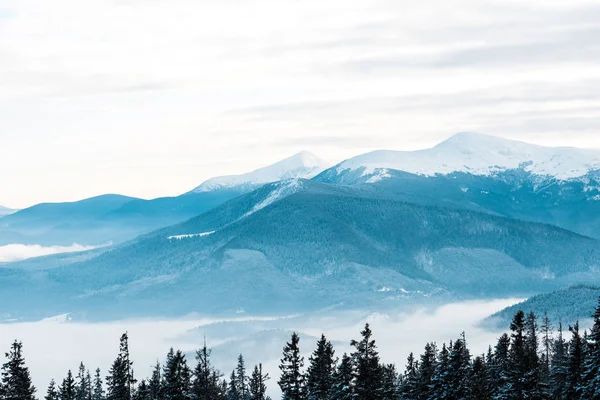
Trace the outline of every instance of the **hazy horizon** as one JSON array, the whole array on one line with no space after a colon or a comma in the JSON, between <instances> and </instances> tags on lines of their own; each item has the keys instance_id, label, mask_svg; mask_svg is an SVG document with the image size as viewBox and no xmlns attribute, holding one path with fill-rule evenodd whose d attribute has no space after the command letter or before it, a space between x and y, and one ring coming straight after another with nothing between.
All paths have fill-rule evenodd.
<instances>
[{"instance_id":1,"label":"hazy horizon","mask_svg":"<svg viewBox=\"0 0 600 400\"><path fill-rule=\"evenodd\" d=\"M252 0L248 2L167 0L119 2L60 0L50 3L39 0L9 0L0 7L0 176L0 204L19 209L36 203L75 200L105 193L118 193L145 198L180 194L211 177L249 171L305 149L333 162L375 149L414 149L428 147L459 131L474 131L546 145L599 146L600 82L597 23L600 5L590 0L515 2L462 0L451 5L438 0L428 5L406 1L360 0L341 2Z\"/></svg>"}]
</instances>

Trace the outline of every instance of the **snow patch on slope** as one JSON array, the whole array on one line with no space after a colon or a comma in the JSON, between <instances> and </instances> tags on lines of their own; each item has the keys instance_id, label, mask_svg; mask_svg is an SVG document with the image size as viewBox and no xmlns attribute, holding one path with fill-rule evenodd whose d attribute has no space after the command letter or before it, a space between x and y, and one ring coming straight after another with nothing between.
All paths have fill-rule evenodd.
<instances>
[{"instance_id":1,"label":"snow patch on slope","mask_svg":"<svg viewBox=\"0 0 600 400\"><path fill-rule=\"evenodd\" d=\"M330 163L308 152L300 152L300 153L271 165L245 174L228 176L216 177L208 180L192 191L195 192L203 192L244 186L261 185L288 179L295 178L310 179L331 166Z\"/></svg>"},{"instance_id":2,"label":"snow patch on slope","mask_svg":"<svg viewBox=\"0 0 600 400\"><path fill-rule=\"evenodd\" d=\"M475 175L489 175L511 169L521 168L535 175L554 177L561 180L565 180L584 176L591 171L600 170L600 150L569 148L551 148L474 133L460 133L430 149L414 151L400 151L380 150L361 155L342 162L335 168L338 174L347 170L363 169L363 175L372 175L377 182L382 176L379 170L398 170L428 176L458 172L463 172Z\"/></svg>"},{"instance_id":3,"label":"snow patch on slope","mask_svg":"<svg viewBox=\"0 0 600 400\"><path fill-rule=\"evenodd\" d=\"M172 239L179 240L189 238L198 237L202 237L210 235L214 233L216 231L208 231L210 232L205 232L193 234L187 234L168 236L167 239L170 240L174 240Z\"/></svg>"},{"instance_id":4,"label":"snow patch on slope","mask_svg":"<svg viewBox=\"0 0 600 400\"><path fill-rule=\"evenodd\" d=\"M280 199L288 196L297 192L303 188L303 182L299 179L289 179L276 184L277 186L274 190L270 192L268 196L264 198L261 202L257 203L250 211L245 214L242 218L244 218L266 207Z\"/></svg>"}]
</instances>

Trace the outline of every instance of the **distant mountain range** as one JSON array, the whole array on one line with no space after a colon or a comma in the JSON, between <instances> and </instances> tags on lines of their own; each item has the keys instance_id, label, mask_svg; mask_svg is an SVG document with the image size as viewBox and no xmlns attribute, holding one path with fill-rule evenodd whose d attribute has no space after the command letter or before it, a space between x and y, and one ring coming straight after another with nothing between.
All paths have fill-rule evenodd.
<instances>
[{"instance_id":1,"label":"distant mountain range","mask_svg":"<svg viewBox=\"0 0 600 400\"><path fill-rule=\"evenodd\" d=\"M192 191L176 197L168 197L146 200L118 195L104 195L76 202L39 204L0 219L0 245L13 243L51 245L68 245L75 243L86 245L97 245L109 243L119 243L133 238L138 235L194 217L242 194L250 192L263 184L290 178L311 178L325 169L330 164L307 152L302 152L270 166L243 175L214 178L207 181Z\"/></svg>"},{"instance_id":2,"label":"distant mountain range","mask_svg":"<svg viewBox=\"0 0 600 400\"><path fill-rule=\"evenodd\" d=\"M7 318L37 318L71 312L82 318L95 319L148 315L180 315L190 312L221 314L244 310L250 314L299 312L324 308L395 307L428 302L507 296L527 296L583 283L600 284L600 182L597 168L600 152L572 149L552 149L475 134L459 134L432 149L415 152L376 152L354 158L322 171L326 163L304 152L273 166L238 177L215 178L181 197L148 201L111 195L81 217L76 206L64 214L73 216L70 226L90 220L91 232L97 231L93 221L117 221L124 230L141 226L140 221L154 221L142 236L114 246L79 254L53 256L8 264L0 269L0 316ZM32 229L41 224L22 212L0 219ZM62 225L51 217L48 226Z\"/></svg>"}]
</instances>

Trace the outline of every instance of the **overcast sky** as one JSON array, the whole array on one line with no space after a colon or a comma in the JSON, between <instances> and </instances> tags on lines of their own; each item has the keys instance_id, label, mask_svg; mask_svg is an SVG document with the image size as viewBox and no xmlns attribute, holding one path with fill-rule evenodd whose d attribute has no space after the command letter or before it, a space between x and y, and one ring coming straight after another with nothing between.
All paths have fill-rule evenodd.
<instances>
[{"instance_id":1,"label":"overcast sky","mask_svg":"<svg viewBox=\"0 0 600 400\"><path fill-rule=\"evenodd\" d=\"M453 1L349 0L0 0L0 205L19 208L43 201L75 200L103 193L120 193L148 198L183 193L211 176L248 171L305 149L333 162L374 149L412 149L428 147L459 131L475 131L542 144L600 147L600 5L597 0L459 0Z\"/></svg>"}]
</instances>

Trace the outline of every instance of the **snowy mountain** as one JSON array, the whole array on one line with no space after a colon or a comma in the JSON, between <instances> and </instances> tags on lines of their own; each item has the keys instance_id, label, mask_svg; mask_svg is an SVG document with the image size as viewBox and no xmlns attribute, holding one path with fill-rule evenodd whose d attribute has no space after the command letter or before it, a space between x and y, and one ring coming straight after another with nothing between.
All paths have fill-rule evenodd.
<instances>
[{"instance_id":1,"label":"snowy mountain","mask_svg":"<svg viewBox=\"0 0 600 400\"><path fill-rule=\"evenodd\" d=\"M467 298L526 296L584 282L600 284L597 268L600 262L598 241L553 226L500 217L475 211L406 202L368 188L324 184L308 180L289 180L265 185L253 192L243 195L188 221L141 236L134 240L78 260L68 259L43 264L36 261L12 264L0 269L0 314L21 318L43 318L68 312L91 319L176 315L198 312L217 315L234 315L240 308L253 315L278 314L284 315L331 307L346 309L377 309Z\"/></svg>"},{"instance_id":2,"label":"snowy mountain","mask_svg":"<svg viewBox=\"0 0 600 400\"><path fill-rule=\"evenodd\" d=\"M521 170L535 176L565 180L584 177L591 172L600 170L600 150L546 147L474 133L460 133L429 149L414 151L401 151L381 150L363 154L345 161L325 172L317 178L322 181L352 184L353 183L373 183L390 177L389 170L394 170L429 176L459 172L487 176L511 170Z\"/></svg>"},{"instance_id":3,"label":"snowy mountain","mask_svg":"<svg viewBox=\"0 0 600 400\"><path fill-rule=\"evenodd\" d=\"M296 178L308 179L312 178L331 166L330 163L318 157L311 153L304 151L271 165L240 175L234 175L217 177L209 179L193 190L192 192L204 192L241 187L248 187L255 188L261 185L287 179Z\"/></svg>"}]
</instances>

